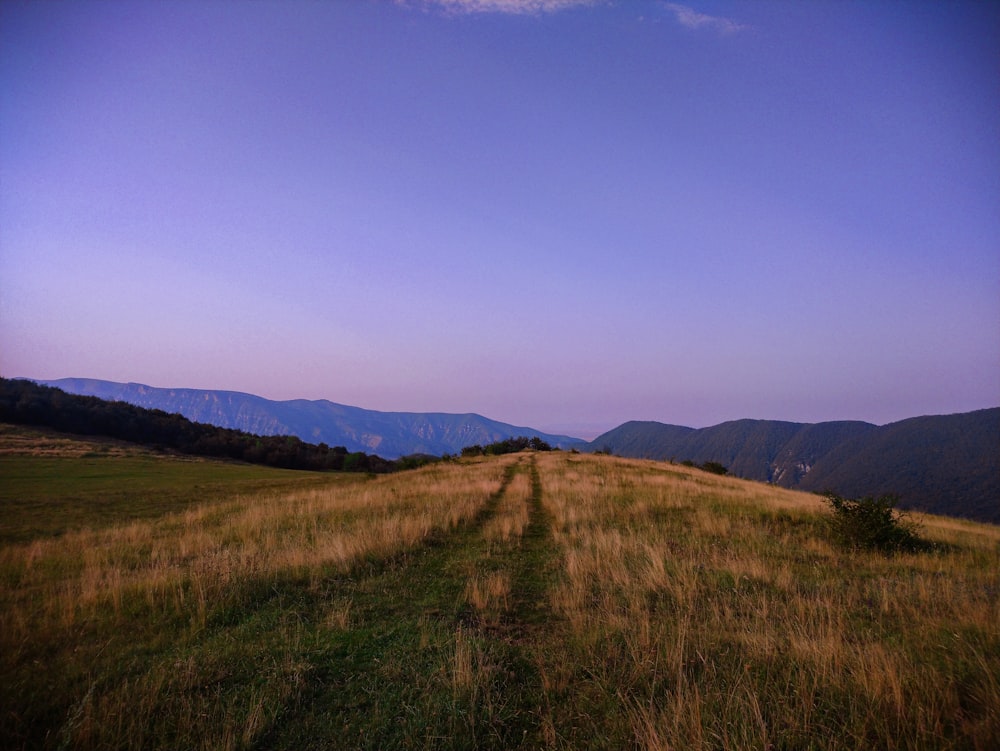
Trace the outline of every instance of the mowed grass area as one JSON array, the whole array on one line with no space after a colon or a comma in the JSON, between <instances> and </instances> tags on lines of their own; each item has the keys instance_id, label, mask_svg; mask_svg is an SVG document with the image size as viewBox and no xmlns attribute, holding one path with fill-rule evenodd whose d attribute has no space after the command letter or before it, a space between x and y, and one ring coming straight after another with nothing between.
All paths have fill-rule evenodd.
<instances>
[{"instance_id":1,"label":"mowed grass area","mask_svg":"<svg viewBox=\"0 0 1000 751\"><path fill-rule=\"evenodd\" d=\"M155 452L133 444L109 440L81 438L44 430L0 424L0 544L30 541L40 537L54 536L85 527L96 528L149 518L241 494L279 493L331 483L331 474L281 470L247 464L221 462ZM337 475L344 482L358 481L358 475Z\"/></svg>"},{"instance_id":2,"label":"mowed grass area","mask_svg":"<svg viewBox=\"0 0 1000 751\"><path fill-rule=\"evenodd\" d=\"M6 748L390 748L995 749L1000 733L1000 527L926 517L924 535L942 544L939 552L889 557L838 550L827 541L822 499L667 464L555 452L455 461L373 479L328 477L318 485L240 492L172 511L5 543L0 554L0 745Z\"/></svg>"}]
</instances>

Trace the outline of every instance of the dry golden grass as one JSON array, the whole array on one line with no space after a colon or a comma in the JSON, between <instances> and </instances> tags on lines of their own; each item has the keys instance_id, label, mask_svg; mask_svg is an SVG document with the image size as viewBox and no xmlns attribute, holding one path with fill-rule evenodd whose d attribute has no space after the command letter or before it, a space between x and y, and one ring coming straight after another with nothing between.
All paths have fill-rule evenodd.
<instances>
[{"instance_id":1,"label":"dry golden grass","mask_svg":"<svg viewBox=\"0 0 1000 751\"><path fill-rule=\"evenodd\" d=\"M488 622L496 622L508 606L508 601L511 591L511 580L510 573L505 571L494 571L492 572L473 575L468 581L465 592L466 601Z\"/></svg>"},{"instance_id":2,"label":"dry golden grass","mask_svg":"<svg viewBox=\"0 0 1000 751\"><path fill-rule=\"evenodd\" d=\"M512 576L509 568L510 552L519 546L521 537L530 520L529 504L532 492L530 477L525 471L517 471L511 478L497 504L495 513L483 526L482 535L487 544L487 553L470 567L464 594L465 601L472 607L481 623L496 625L508 609L512 586Z\"/></svg>"},{"instance_id":3,"label":"dry golden grass","mask_svg":"<svg viewBox=\"0 0 1000 751\"><path fill-rule=\"evenodd\" d=\"M472 747L478 747L475 743L477 728L490 725L491 718L496 716L502 708L504 697L497 689L496 676L500 668L473 634L460 627L454 633L454 653L451 665L452 690L453 694L452 724L462 723L467 726L460 730L456 727L452 734L457 737L464 731L474 739Z\"/></svg>"},{"instance_id":4,"label":"dry golden grass","mask_svg":"<svg viewBox=\"0 0 1000 751\"><path fill-rule=\"evenodd\" d=\"M927 748L954 747L992 748L1000 736L1000 605L1000 529L925 516L925 536L953 546L940 553L894 556L844 553L825 542L821 513L826 507L820 498L656 463L553 454L539 459L545 502L553 517L553 533L564 561L563 575L551 598L564 621L579 664L598 693L611 686L634 741L640 748L767 748L807 743L814 748Z\"/></svg>"},{"instance_id":5,"label":"dry golden grass","mask_svg":"<svg viewBox=\"0 0 1000 751\"><path fill-rule=\"evenodd\" d=\"M137 444L106 438L73 436L48 429L0 423L0 456L71 457L80 457L88 455L98 455L110 457L135 456L154 457L163 455ZM202 461L196 458L172 455L172 460Z\"/></svg>"},{"instance_id":6,"label":"dry golden grass","mask_svg":"<svg viewBox=\"0 0 1000 751\"><path fill-rule=\"evenodd\" d=\"M5 707L4 732L33 737L38 747L163 747L178 732L190 748L247 748L274 724L280 708L304 690L311 666L304 634L315 640L314 626L281 615L280 598L299 591L315 601L315 620L325 629L340 632L350 629L354 618L352 598L330 590L330 582L346 581L358 567L377 566L472 519L496 496L509 474L512 457L492 462L435 464L407 473L345 483L334 476L326 487L279 494L269 492L195 507L181 513L94 530L80 529L63 535L0 548L0 670L8 683L2 694ZM50 697L24 698L24 689L45 692L37 677L38 664L60 671L46 679L57 691L74 697L67 712L45 731L32 731L33 703L49 702ZM276 623L259 622L255 613L276 614ZM495 583L487 593L496 598Z\"/></svg>"},{"instance_id":7,"label":"dry golden grass","mask_svg":"<svg viewBox=\"0 0 1000 751\"><path fill-rule=\"evenodd\" d=\"M203 627L210 612L229 599L240 597L240 585L252 581L255 587L279 577L304 577L315 581L332 572L346 572L361 559L381 559L422 542L438 529L446 531L472 517L501 486L505 463L482 463L475 472L465 466L438 464L401 476L387 476L364 483L297 493L282 497L251 497L199 507L177 515L97 531L80 530L55 538L0 549L0 635L0 643L9 654L41 633L71 634L78 625L109 617L132 621L139 611L151 618L185 618L193 630Z\"/></svg>"},{"instance_id":8,"label":"dry golden grass","mask_svg":"<svg viewBox=\"0 0 1000 751\"><path fill-rule=\"evenodd\" d=\"M484 535L487 539L503 545L516 541L522 534L529 521L530 515L528 503L531 496L531 488L529 476L522 471L513 476L498 506L496 514L484 527Z\"/></svg>"},{"instance_id":9,"label":"dry golden grass","mask_svg":"<svg viewBox=\"0 0 1000 751\"><path fill-rule=\"evenodd\" d=\"M281 714L298 711L327 732L318 743L351 748L342 729L358 723L353 706L372 714L366 729L398 747L503 747L685 749L996 749L1000 727L1000 528L922 516L923 535L941 545L937 552L891 556L843 551L828 542L823 499L661 463L565 453L536 453L438 464L403 474L215 502L164 516L0 548L0 694L10 706L0 727L43 748L266 747L277 727L287 732L279 748L299 748L303 739ZM415 718L402 735L385 724ZM323 694L325 702L303 708L299 703Z\"/></svg>"}]
</instances>

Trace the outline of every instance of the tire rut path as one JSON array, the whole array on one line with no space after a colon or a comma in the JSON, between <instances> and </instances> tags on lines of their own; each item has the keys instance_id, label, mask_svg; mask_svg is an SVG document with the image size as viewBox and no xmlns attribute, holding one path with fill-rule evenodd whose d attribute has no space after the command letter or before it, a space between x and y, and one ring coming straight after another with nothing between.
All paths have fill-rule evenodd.
<instances>
[{"instance_id":1,"label":"tire rut path","mask_svg":"<svg viewBox=\"0 0 1000 751\"><path fill-rule=\"evenodd\" d=\"M437 536L425 545L355 576L332 582L326 599L350 604L345 626L328 628L318 613L306 611L299 615L308 622L300 653L303 664L303 687L271 722L271 729L255 744L257 748L334 749L395 748L538 748L544 746L543 730L546 701L539 672L538 644L551 619L545 593L555 565L549 520L543 505L537 466L532 455L510 466L501 485L472 521L447 534ZM486 538L484 528L496 515L518 473L527 473L531 486L527 524L519 538L500 545ZM504 610L497 619L484 619L468 604L469 579L490 571L505 572L511 583Z\"/></svg>"}]
</instances>

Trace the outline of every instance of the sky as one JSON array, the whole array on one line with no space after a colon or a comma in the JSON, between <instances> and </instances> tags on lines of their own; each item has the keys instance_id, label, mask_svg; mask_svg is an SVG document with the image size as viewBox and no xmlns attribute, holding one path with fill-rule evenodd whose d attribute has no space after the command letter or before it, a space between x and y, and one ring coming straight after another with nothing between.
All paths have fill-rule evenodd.
<instances>
[{"instance_id":1,"label":"sky","mask_svg":"<svg viewBox=\"0 0 1000 751\"><path fill-rule=\"evenodd\" d=\"M41 379L85 377L152 385L242 391L274 399L320 399L385 411L477 413L519 425L588 438L630 419L703 427L742 417L810 422L850 419L882 424L918 415L955 413L1000 405L1000 3L593 0L318 0L105 2L5 2L0 8L0 375Z\"/></svg>"}]
</instances>

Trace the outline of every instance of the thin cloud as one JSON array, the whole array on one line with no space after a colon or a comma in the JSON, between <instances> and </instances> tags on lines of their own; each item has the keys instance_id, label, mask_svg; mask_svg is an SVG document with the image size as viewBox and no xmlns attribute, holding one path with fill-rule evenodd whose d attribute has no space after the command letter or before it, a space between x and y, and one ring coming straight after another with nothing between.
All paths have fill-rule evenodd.
<instances>
[{"instance_id":1,"label":"thin cloud","mask_svg":"<svg viewBox=\"0 0 1000 751\"><path fill-rule=\"evenodd\" d=\"M664 3L665 7L673 13L677 22L690 29L709 29L721 34L731 34L739 32L747 28L747 27L727 18L701 13L688 6L670 2Z\"/></svg>"},{"instance_id":2,"label":"thin cloud","mask_svg":"<svg viewBox=\"0 0 1000 751\"><path fill-rule=\"evenodd\" d=\"M436 7L448 13L465 14L488 13L495 13L515 15L532 15L552 13L576 7L595 5L600 0L425 0L423 4L427 7Z\"/></svg>"}]
</instances>

